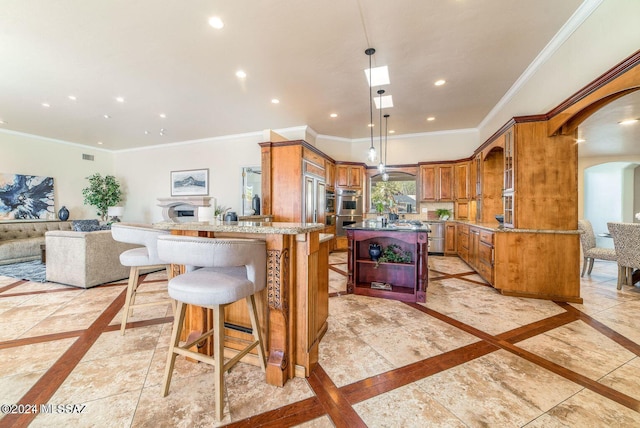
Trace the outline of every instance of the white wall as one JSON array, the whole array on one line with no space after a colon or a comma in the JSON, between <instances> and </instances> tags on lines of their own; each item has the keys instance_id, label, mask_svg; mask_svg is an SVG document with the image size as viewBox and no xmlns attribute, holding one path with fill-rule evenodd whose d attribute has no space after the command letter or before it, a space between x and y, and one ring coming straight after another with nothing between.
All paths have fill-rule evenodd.
<instances>
[{"instance_id":1,"label":"white wall","mask_svg":"<svg viewBox=\"0 0 640 428\"><path fill-rule=\"evenodd\" d=\"M173 144L141 149L120 151L115 153L116 174L126 183L126 193L125 212L122 219L127 222L135 222L150 223L162 220L162 209L157 206L157 198L170 197L170 171L209 168L209 196L216 198L217 204L232 208L239 214L241 213L242 177L242 167L261 165L261 159L259 143L263 141L262 132L256 133Z\"/></svg>"},{"instance_id":2,"label":"white wall","mask_svg":"<svg viewBox=\"0 0 640 428\"><path fill-rule=\"evenodd\" d=\"M83 204L82 189L88 185L87 177L95 173L100 173L104 175L114 174L113 161L114 156L112 152L85 146L76 145L46 138L32 136L4 130L0 130L0 172L5 173L54 177L55 211L65 205L70 212L70 219L79 219L98 218L94 208ZM94 156L94 161L82 160L82 154L89 154Z\"/></svg>"},{"instance_id":3,"label":"white wall","mask_svg":"<svg viewBox=\"0 0 640 428\"><path fill-rule=\"evenodd\" d=\"M607 232L607 222L634 222L634 210L635 180L634 173L639 164L623 161L625 162L605 162L589 166L582 171L584 187L583 210L581 217L590 220L596 234ZM614 248L611 239L596 237L598 246L609 248Z\"/></svg>"}]
</instances>

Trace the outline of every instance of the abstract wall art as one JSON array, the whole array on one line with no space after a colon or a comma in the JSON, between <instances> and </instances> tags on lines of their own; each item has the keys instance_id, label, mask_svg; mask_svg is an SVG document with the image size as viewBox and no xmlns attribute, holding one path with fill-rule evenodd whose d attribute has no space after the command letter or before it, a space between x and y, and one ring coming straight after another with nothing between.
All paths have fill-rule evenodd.
<instances>
[{"instance_id":1,"label":"abstract wall art","mask_svg":"<svg viewBox=\"0 0 640 428\"><path fill-rule=\"evenodd\" d=\"M55 217L54 202L54 179L50 177L15 174L0 173L0 220L48 219Z\"/></svg>"}]
</instances>

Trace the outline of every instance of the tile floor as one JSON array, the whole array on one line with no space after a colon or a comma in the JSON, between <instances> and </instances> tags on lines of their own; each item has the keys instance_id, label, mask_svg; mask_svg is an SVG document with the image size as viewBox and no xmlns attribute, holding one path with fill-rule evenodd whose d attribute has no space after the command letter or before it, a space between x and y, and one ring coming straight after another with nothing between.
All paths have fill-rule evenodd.
<instances>
[{"instance_id":1,"label":"tile floor","mask_svg":"<svg viewBox=\"0 0 640 428\"><path fill-rule=\"evenodd\" d=\"M502 296L482 281L466 264L454 257L430 257L430 278L426 304L413 304L345 294L346 253L335 253L330 256L330 306L329 329L321 344L319 366L308 379L291 379L282 389L264 384L260 369L240 362L226 377L225 418L219 423L214 422L211 367L179 359L169 395L161 398L160 389L172 321L170 308L151 307L136 312L125 337L118 333L125 281L85 290L49 283L33 283L0 276L0 404L31 403L69 406L51 408L52 413L5 415L0 426L61 427L191 427L195 426L412 427L436 426L459 427L640 427L640 331L637 320L640 312L640 289L628 286L616 291L616 263L596 262L592 275L582 280L583 305ZM145 287L166 288L165 273L149 274L144 280Z\"/></svg>"}]
</instances>

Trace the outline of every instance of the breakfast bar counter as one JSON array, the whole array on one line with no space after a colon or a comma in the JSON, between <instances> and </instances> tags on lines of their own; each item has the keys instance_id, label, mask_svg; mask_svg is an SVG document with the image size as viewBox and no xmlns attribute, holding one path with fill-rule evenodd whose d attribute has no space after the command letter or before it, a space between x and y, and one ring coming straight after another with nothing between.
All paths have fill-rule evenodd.
<instances>
[{"instance_id":1,"label":"breakfast bar counter","mask_svg":"<svg viewBox=\"0 0 640 428\"><path fill-rule=\"evenodd\" d=\"M225 222L214 220L209 222L162 222L153 224L156 229L170 230L172 234L218 238L243 238L260 239L266 241L267 255L267 282L265 290L259 295L259 316L264 339L267 358L266 383L282 387L292 377L308 377L318 360L318 346L327 329L328 305L328 260L330 236L322 234L326 225L315 223L257 222ZM244 302L236 302L225 310L225 325L228 331L225 346L225 354L239 348L237 342L251 337L249 317ZM182 340L197 336L210 328L212 317L209 310L191 307L187 311ZM171 277L183 272L184 266L172 266ZM212 344L208 343L199 351L211 355L213 350Z\"/></svg>"}]
</instances>

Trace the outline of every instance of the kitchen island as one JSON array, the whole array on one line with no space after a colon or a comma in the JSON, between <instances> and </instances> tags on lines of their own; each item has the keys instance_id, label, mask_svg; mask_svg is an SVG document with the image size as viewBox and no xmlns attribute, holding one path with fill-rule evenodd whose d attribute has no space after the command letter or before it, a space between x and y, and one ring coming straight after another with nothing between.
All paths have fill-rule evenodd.
<instances>
[{"instance_id":1,"label":"kitchen island","mask_svg":"<svg viewBox=\"0 0 640 428\"><path fill-rule=\"evenodd\" d=\"M383 225L372 221L366 221L345 227L348 241L348 273L347 292L363 295L392 299L408 302L426 302L426 292L428 284L428 226L419 224L403 223Z\"/></svg>"},{"instance_id":2,"label":"kitchen island","mask_svg":"<svg viewBox=\"0 0 640 428\"><path fill-rule=\"evenodd\" d=\"M328 305L328 243L333 236L321 233L326 225L315 223L256 222L224 222L215 220L208 222L164 222L153 224L156 229L170 230L172 234L218 238L248 238L266 240L267 258L267 286L258 296L258 314L264 339L267 358L266 383L282 387L293 376L308 377L313 367L317 364L319 344L327 329ZM227 329L227 339L225 343L225 355L233 356L233 349L242 349L238 342L251 338L249 318L245 303L241 301L230 305L225 311L225 325ZM181 339L196 338L204 331L209 331L212 321L211 310L189 306ZM213 344L209 341L199 351L210 355L213 351ZM172 266L170 277L184 272L184 266Z\"/></svg>"}]
</instances>

